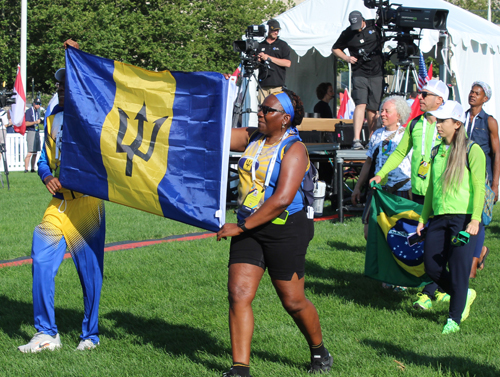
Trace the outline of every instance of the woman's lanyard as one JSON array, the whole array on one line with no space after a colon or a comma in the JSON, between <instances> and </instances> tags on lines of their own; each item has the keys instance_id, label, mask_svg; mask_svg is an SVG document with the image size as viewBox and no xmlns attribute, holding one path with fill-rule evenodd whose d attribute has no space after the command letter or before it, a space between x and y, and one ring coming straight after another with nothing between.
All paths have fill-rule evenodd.
<instances>
[{"instance_id":1,"label":"woman's lanyard","mask_svg":"<svg viewBox=\"0 0 500 377\"><path fill-rule=\"evenodd\" d=\"M422 138L422 143L421 154L423 159L424 159L426 152L425 148L426 140L426 136L425 138L427 125L427 120L424 115L423 125ZM437 134L437 128L435 126L434 130L434 133L432 142L431 151L434 147Z\"/></svg>"},{"instance_id":2,"label":"woman's lanyard","mask_svg":"<svg viewBox=\"0 0 500 377\"><path fill-rule=\"evenodd\" d=\"M398 129L392 133L386 138L381 141L379 145L379 153L377 157L377 165L379 169L378 170L382 169L383 163L382 159L383 153L383 146L385 141L387 141L386 146L387 144L387 150L385 151L389 152L392 148L392 140L396 135L396 134L399 130L399 126Z\"/></svg>"},{"instance_id":3,"label":"woman's lanyard","mask_svg":"<svg viewBox=\"0 0 500 377\"><path fill-rule=\"evenodd\" d=\"M475 115L472 121L471 127L469 133L469 128L470 112L467 113L466 124L466 133L470 139L475 126L475 123L476 119L479 114L479 113Z\"/></svg>"},{"instance_id":4,"label":"woman's lanyard","mask_svg":"<svg viewBox=\"0 0 500 377\"><path fill-rule=\"evenodd\" d=\"M279 144L274 152L267 171L264 186L264 190L269 184L274 167L280 148L282 141L287 138L290 133L290 128L285 133L279 140ZM256 178L255 169L255 165L258 158L262 150L265 143L265 136L261 142L257 151L253 159L251 170L252 174L252 182L255 182Z\"/></svg>"}]
</instances>

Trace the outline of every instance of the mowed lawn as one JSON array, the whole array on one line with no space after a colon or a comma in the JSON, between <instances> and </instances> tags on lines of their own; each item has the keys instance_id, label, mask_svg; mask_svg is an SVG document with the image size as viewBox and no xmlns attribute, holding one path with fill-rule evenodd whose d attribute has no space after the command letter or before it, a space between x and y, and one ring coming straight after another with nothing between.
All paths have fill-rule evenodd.
<instances>
[{"instance_id":1,"label":"mowed lawn","mask_svg":"<svg viewBox=\"0 0 500 377\"><path fill-rule=\"evenodd\" d=\"M216 242L213 237L193 241L173 242L133 249L105 253L104 282L100 310L101 345L94 351L76 352L83 313L82 291L72 260L63 261L56 278L56 315L63 346L60 350L35 354L21 354L16 347L27 342L34 335L31 290L31 264L0 269L0 376L220 376L232 364L227 316L228 308L226 288L229 241ZM462 324L460 333L445 336L440 333L447 316L447 305L436 305L429 312L416 311L411 307L418 289L397 293L381 288L381 283L363 276L365 245L360 217L354 217L341 224L324 221L315 223L316 235L308 250L306 266L306 294L319 311L326 346L335 358L331 376L500 376L499 324L500 264L499 251L500 211L497 206L494 220L486 231L486 241L491 250L486 266L470 284L478 293L469 318ZM252 347L251 372L254 377L275 376L306 376L309 359L308 346L293 322L283 309L266 273L254 301L255 331ZM33 229L42 217L50 196L36 174L10 173L11 190L0 189L0 261L29 256ZM107 242L148 240L203 231L197 228L110 203L106 203ZM235 216L228 211L229 222Z\"/></svg>"}]
</instances>

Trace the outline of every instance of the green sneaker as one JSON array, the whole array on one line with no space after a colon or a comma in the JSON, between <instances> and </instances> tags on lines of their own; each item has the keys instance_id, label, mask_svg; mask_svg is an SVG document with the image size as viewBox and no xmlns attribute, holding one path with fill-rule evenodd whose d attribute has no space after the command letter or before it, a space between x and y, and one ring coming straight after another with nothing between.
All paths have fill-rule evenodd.
<instances>
[{"instance_id":1,"label":"green sneaker","mask_svg":"<svg viewBox=\"0 0 500 377\"><path fill-rule=\"evenodd\" d=\"M418 293L417 296L418 297L419 297L417 301L413 303L413 307L416 309L428 310L432 308L432 303L428 295L422 293Z\"/></svg>"},{"instance_id":2,"label":"green sneaker","mask_svg":"<svg viewBox=\"0 0 500 377\"><path fill-rule=\"evenodd\" d=\"M460 329L459 325L453 320L450 318L448 318L447 322L444 327L442 333L443 334L449 334L454 333L459 331Z\"/></svg>"},{"instance_id":3,"label":"green sneaker","mask_svg":"<svg viewBox=\"0 0 500 377\"><path fill-rule=\"evenodd\" d=\"M442 303L451 301L450 300L450 295L446 293L440 292L439 291L435 293L435 297L436 301Z\"/></svg>"},{"instance_id":4,"label":"green sneaker","mask_svg":"<svg viewBox=\"0 0 500 377\"><path fill-rule=\"evenodd\" d=\"M467 299L465 308L462 314L461 321L463 321L468 318L470 311L470 307L477 295L475 290L471 289L468 289Z\"/></svg>"}]
</instances>

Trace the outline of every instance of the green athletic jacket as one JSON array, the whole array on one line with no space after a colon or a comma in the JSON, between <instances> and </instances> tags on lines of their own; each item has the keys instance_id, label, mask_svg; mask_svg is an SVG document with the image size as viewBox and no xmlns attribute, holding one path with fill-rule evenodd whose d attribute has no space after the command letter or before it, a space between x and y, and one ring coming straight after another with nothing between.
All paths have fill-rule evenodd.
<instances>
[{"instance_id":1,"label":"green athletic jacket","mask_svg":"<svg viewBox=\"0 0 500 377\"><path fill-rule=\"evenodd\" d=\"M423 210L419 221L425 224L432 213L435 215L454 214L472 214L472 219L481 221L482 212L484 204L485 193L486 159L484 153L478 144L472 145L468 154L468 168L464 167L464 173L462 181L457 191L449 188L443 194L443 174L446 168L449 155L450 149L446 149L444 144L441 144L438 152L431 163L429 185L425 199Z\"/></svg>"},{"instance_id":2,"label":"green athletic jacket","mask_svg":"<svg viewBox=\"0 0 500 377\"><path fill-rule=\"evenodd\" d=\"M403 160L410 152L413 147L413 152L411 160L411 177L412 193L419 195L425 196L429 182L429 172L427 175L427 179L418 178L418 172L422 157L421 153L422 149L423 119L423 115L415 125L410 135L410 123L406 128L405 132L398 146L388 159L380 171L376 175L383 179L393 170L399 166ZM435 123L427 122L425 137L425 160L429 163L435 128ZM434 146L441 144L441 137L437 133Z\"/></svg>"}]
</instances>

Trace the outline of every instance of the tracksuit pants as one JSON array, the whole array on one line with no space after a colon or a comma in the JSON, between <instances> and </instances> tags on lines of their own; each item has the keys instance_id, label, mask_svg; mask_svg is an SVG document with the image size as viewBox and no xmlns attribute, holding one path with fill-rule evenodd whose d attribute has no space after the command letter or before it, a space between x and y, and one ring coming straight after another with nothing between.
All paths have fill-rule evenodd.
<instances>
[{"instance_id":1,"label":"tracksuit pants","mask_svg":"<svg viewBox=\"0 0 500 377\"><path fill-rule=\"evenodd\" d=\"M461 316L466 304L469 282L469 278L474 250L477 242L478 236L470 236L468 244L457 246L452 244L451 239L461 231L465 230L471 219L471 215L442 215L436 216L430 220L424 246L424 264L427 275L450 295L450 299L449 318L453 319L457 324L460 324Z\"/></svg>"},{"instance_id":2,"label":"tracksuit pants","mask_svg":"<svg viewBox=\"0 0 500 377\"><path fill-rule=\"evenodd\" d=\"M103 201L89 196L86 196L69 201L53 198L48 207L41 222L35 229L33 236L32 253L33 265L32 269L33 279L33 285L32 289L34 312L34 325L38 332L42 332L54 336L59 332L55 322L54 295L55 291L55 277L59 267L62 262L67 249L71 254L83 289L84 315L81 338L83 340L90 339L95 343L99 342L98 331L98 313L103 275L103 263L105 232L105 214Z\"/></svg>"}]
</instances>

